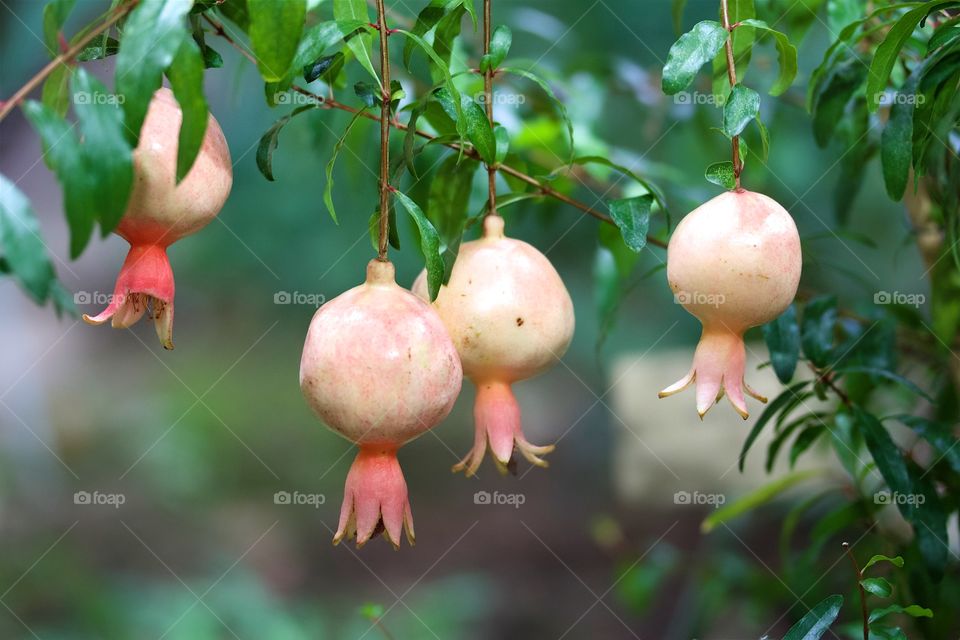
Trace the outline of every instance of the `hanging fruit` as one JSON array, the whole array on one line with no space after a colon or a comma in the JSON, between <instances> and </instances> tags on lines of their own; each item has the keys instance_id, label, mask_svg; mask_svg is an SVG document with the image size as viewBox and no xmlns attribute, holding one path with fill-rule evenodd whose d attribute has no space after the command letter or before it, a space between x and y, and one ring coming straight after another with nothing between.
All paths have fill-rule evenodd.
<instances>
[{"instance_id":1,"label":"hanging fruit","mask_svg":"<svg viewBox=\"0 0 960 640\"><path fill-rule=\"evenodd\" d=\"M685 376L659 393L660 398L675 394L695 382L697 411L701 418L724 394L744 420L749 416L743 392L763 402L765 398L749 387L744 379L745 353L743 335L746 330L777 318L794 301L801 274L801 247L797 228L790 214L774 200L761 194L740 189L721 194L688 214L677 227L670 239L667 256L667 279L676 301L701 321L703 328L690 370Z\"/></svg>"},{"instance_id":2,"label":"hanging fruit","mask_svg":"<svg viewBox=\"0 0 960 640\"><path fill-rule=\"evenodd\" d=\"M122 266L108 307L96 316L82 315L87 323L97 325L110 321L114 328L128 328L140 319L149 307L163 348L173 349L174 279L166 251L171 244L202 229L219 213L230 192L232 184L232 164L227 143L215 118L210 114L201 148L191 169L178 185L176 181L178 138L182 117L181 110L170 89L161 88L153 96L140 135L139 144L133 153L134 175L133 187L128 206L115 232L130 244L130 250Z\"/></svg>"},{"instance_id":3,"label":"hanging fruit","mask_svg":"<svg viewBox=\"0 0 960 640\"><path fill-rule=\"evenodd\" d=\"M533 377L555 365L564 354L572 338L575 321L572 301L559 275L546 257L527 242L504 237L504 220L496 214L484 218L482 238L462 245L447 285L442 287L434 305L447 328L460 355L465 374L476 385L477 393L474 409L475 439L473 448L454 469L472 475L478 470L488 446L499 469L504 470L511 459L515 448L532 464L546 468L547 462L541 457L554 449L553 445L537 446L527 441L522 430L520 409L511 387L513 383ZM413 292L427 300L426 272L414 283Z\"/></svg>"}]
</instances>

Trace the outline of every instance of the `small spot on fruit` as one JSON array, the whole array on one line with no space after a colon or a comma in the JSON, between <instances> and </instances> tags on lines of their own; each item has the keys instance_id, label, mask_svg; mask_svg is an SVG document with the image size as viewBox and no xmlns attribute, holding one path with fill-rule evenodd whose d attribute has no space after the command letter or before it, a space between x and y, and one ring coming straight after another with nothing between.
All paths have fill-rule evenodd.
<instances>
[{"instance_id":1,"label":"small spot on fruit","mask_svg":"<svg viewBox=\"0 0 960 640\"><path fill-rule=\"evenodd\" d=\"M521 317L517 317L516 319L516 323L518 327L523 326L524 322L523 318Z\"/></svg>"}]
</instances>

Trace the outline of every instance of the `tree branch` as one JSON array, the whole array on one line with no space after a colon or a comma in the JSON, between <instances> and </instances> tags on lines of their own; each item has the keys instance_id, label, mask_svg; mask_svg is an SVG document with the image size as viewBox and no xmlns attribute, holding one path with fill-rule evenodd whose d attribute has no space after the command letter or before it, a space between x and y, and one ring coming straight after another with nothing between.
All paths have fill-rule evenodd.
<instances>
[{"instance_id":1,"label":"tree branch","mask_svg":"<svg viewBox=\"0 0 960 640\"><path fill-rule=\"evenodd\" d=\"M727 32L727 38L725 43L728 77L729 83L732 90L737 83L736 69L733 51L733 32L736 25L732 27L730 23L728 5L728 0L721 0L721 11L723 26ZM741 175L743 167L740 157L740 151L739 136L733 136L731 140L733 162L735 182L737 191L741 191Z\"/></svg>"}]
</instances>

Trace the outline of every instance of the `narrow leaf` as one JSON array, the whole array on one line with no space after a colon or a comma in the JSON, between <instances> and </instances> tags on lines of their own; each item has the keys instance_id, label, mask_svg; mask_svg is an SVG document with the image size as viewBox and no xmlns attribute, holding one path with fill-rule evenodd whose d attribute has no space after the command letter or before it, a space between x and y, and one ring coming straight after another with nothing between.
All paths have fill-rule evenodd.
<instances>
[{"instance_id":1,"label":"narrow leaf","mask_svg":"<svg viewBox=\"0 0 960 640\"><path fill-rule=\"evenodd\" d=\"M823 637L837 618L844 599L841 595L832 595L819 603L812 609L797 623L789 629L783 640L818 640Z\"/></svg>"},{"instance_id":2,"label":"narrow leaf","mask_svg":"<svg viewBox=\"0 0 960 640\"><path fill-rule=\"evenodd\" d=\"M702 21L694 26L692 30L682 35L671 47L663 70L662 85L664 93L672 95L684 90L692 81L702 66L714 58L726 41L728 33L718 21Z\"/></svg>"},{"instance_id":3,"label":"narrow leaf","mask_svg":"<svg viewBox=\"0 0 960 640\"><path fill-rule=\"evenodd\" d=\"M178 183L188 174L201 148L208 124L208 108L203 89L203 82L205 66L199 47L192 38L184 38L179 50L168 71L171 86L182 113L182 119L178 142L176 179Z\"/></svg>"},{"instance_id":4,"label":"narrow leaf","mask_svg":"<svg viewBox=\"0 0 960 640\"><path fill-rule=\"evenodd\" d=\"M259 72L266 82L278 82L285 77L297 51L306 17L306 0L284 0L280 2L273 0L246 0L250 23L248 32Z\"/></svg>"},{"instance_id":5,"label":"narrow leaf","mask_svg":"<svg viewBox=\"0 0 960 640\"><path fill-rule=\"evenodd\" d=\"M427 273L428 289L431 301L435 300L439 292L444 276L444 267L440 252L440 241L438 233L417 204L411 198L396 190L394 195L416 224L420 235L421 251L424 257Z\"/></svg>"},{"instance_id":6,"label":"narrow leaf","mask_svg":"<svg viewBox=\"0 0 960 640\"><path fill-rule=\"evenodd\" d=\"M0 253L10 270L27 293L38 303L43 303L49 295L51 286L54 281L54 270L47 253L46 247L40 235L40 228L35 215L26 196L10 181L4 176L0 174Z\"/></svg>"}]
</instances>

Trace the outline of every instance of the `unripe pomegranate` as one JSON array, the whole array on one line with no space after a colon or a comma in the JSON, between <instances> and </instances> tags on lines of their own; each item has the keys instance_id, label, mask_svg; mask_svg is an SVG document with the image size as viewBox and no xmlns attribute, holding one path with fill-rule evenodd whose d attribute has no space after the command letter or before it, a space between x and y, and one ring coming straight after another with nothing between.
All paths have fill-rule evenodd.
<instances>
[{"instance_id":1,"label":"unripe pomegranate","mask_svg":"<svg viewBox=\"0 0 960 640\"><path fill-rule=\"evenodd\" d=\"M232 165L228 146L216 119L210 114L201 148L191 169L180 183L176 184L177 151L182 112L170 90L162 87L153 96L141 131L138 146L133 152L134 182L128 206L115 232L129 242L131 247L120 271L110 305L97 316L82 316L87 323L98 325L110 320L114 328L127 328L140 319L149 305L161 343L167 349L173 349L174 278L165 249L174 242L203 228L217 215L228 197L232 184Z\"/></svg>"},{"instance_id":2,"label":"unripe pomegranate","mask_svg":"<svg viewBox=\"0 0 960 640\"><path fill-rule=\"evenodd\" d=\"M659 393L660 398L679 392L695 381L697 410L701 418L725 393L736 411L745 419L749 416L743 391L764 403L765 398L750 388L744 380L745 354L743 335L746 330L777 318L794 299L801 274L801 246L796 226L790 214L774 200L762 194L740 190L725 193L700 206L684 218L673 233L668 246L667 278L676 300L702 323L703 329L690 372L680 380Z\"/></svg>"},{"instance_id":3,"label":"unripe pomegranate","mask_svg":"<svg viewBox=\"0 0 960 640\"><path fill-rule=\"evenodd\" d=\"M559 275L545 256L535 248L522 241L504 237L504 220L495 214L485 217L482 238L462 244L447 285L442 287L434 305L448 330L459 353L465 374L476 386L474 448L454 469L472 476L480 466L488 444L500 471L505 470L515 448L534 465L546 467L548 463L540 457L554 450L554 446L535 446L527 441L522 431L520 408L510 386L515 382L533 377L556 364L565 352L572 338L575 321L572 301ZM415 294L428 300L426 273L422 273L412 287Z\"/></svg>"},{"instance_id":4,"label":"unripe pomegranate","mask_svg":"<svg viewBox=\"0 0 960 640\"><path fill-rule=\"evenodd\" d=\"M437 425L448 415L462 386L462 368L455 348L439 317L427 304L396 284L393 263L374 259L368 264L366 281L323 305L314 316L307 334L300 367L300 386L309 405L326 425L361 448L346 478L345 494L334 543L355 536L359 547L383 529L392 544L399 548L401 529L405 529L408 541L414 543L414 531L406 484L396 456L399 447Z\"/></svg>"}]
</instances>

